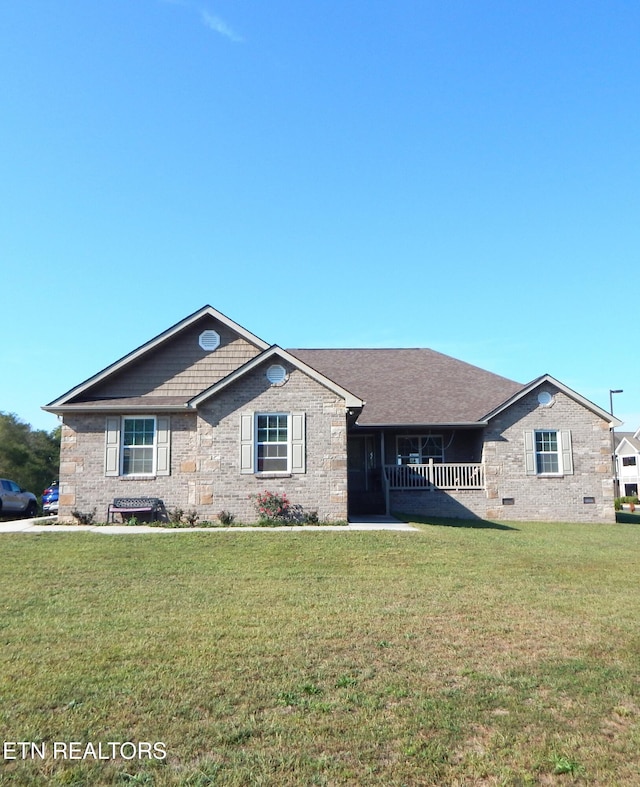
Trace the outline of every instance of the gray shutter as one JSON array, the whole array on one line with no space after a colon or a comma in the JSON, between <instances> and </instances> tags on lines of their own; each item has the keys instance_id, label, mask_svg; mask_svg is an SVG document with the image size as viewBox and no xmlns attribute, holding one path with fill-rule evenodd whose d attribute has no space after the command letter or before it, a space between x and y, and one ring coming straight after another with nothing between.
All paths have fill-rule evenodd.
<instances>
[{"instance_id":1,"label":"gray shutter","mask_svg":"<svg viewBox=\"0 0 640 787\"><path fill-rule=\"evenodd\" d=\"M254 442L253 438L254 420L254 412L241 413L240 420L240 472L244 474L250 474L254 472Z\"/></svg>"},{"instance_id":2,"label":"gray shutter","mask_svg":"<svg viewBox=\"0 0 640 787\"><path fill-rule=\"evenodd\" d=\"M120 434L121 420L119 416L106 418L105 435L105 476L119 476L120 472Z\"/></svg>"},{"instance_id":3,"label":"gray shutter","mask_svg":"<svg viewBox=\"0 0 640 787\"><path fill-rule=\"evenodd\" d=\"M305 423L305 412L293 412L291 415L291 473L306 473Z\"/></svg>"},{"instance_id":4,"label":"gray shutter","mask_svg":"<svg viewBox=\"0 0 640 787\"><path fill-rule=\"evenodd\" d=\"M525 471L526 475L537 475L535 451L535 435L533 431L528 430L524 432L525 454Z\"/></svg>"},{"instance_id":5,"label":"gray shutter","mask_svg":"<svg viewBox=\"0 0 640 787\"><path fill-rule=\"evenodd\" d=\"M166 416L156 418L156 475L161 476L170 475L170 419Z\"/></svg>"},{"instance_id":6,"label":"gray shutter","mask_svg":"<svg viewBox=\"0 0 640 787\"><path fill-rule=\"evenodd\" d=\"M560 433L561 448L562 454L562 472L566 475L570 475L574 473L572 455L571 434L570 430L562 430Z\"/></svg>"}]
</instances>

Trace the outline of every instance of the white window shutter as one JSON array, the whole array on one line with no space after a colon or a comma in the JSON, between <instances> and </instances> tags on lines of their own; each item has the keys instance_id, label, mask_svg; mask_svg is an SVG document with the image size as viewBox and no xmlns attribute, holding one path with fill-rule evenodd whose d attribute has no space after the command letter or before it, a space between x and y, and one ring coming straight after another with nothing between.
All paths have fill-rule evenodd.
<instances>
[{"instance_id":1,"label":"white window shutter","mask_svg":"<svg viewBox=\"0 0 640 787\"><path fill-rule=\"evenodd\" d=\"M562 472L566 475L570 475L574 473L572 453L571 436L570 430L562 430L560 434L562 457Z\"/></svg>"},{"instance_id":2,"label":"white window shutter","mask_svg":"<svg viewBox=\"0 0 640 787\"><path fill-rule=\"evenodd\" d=\"M530 430L526 430L524 433L525 455L525 471L526 475L537 475L535 449L535 437L534 432Z\"/></svg>"},{"instance_id":3,"label":"white window shutter","mask_svg":"<svg viewBox=\"0 0 640 787\"><path fill-rule=\"evenodd\" d=\"M306 453L305 416L305 412L292 412L291 417L291 473L306 473Z\"/></svg>"},{"instance_id":4,"label":"white window shutter","mask_svg":"<svg viewBox=\"0 0 640 787\"><path fill-rule=\"evenodd\" d=\"M156 418L156 475L161 476L170 475L170 419L166 416Z\"/></svg>"},{"instance_id":5,"label":"white window shutter","mask_svg":"<svg viewBox=\"0 0 640 787\"><path fill-rule=\"evenodd\" d=\"M105 476L118 476L120 473L120 432L121 420L119 416L116 417L107 417L105 429Z\"/></svg>"},{"instance_id":6,"label":"white window shutter","mask_svg":"<svg viewBox=\"0 0 640 787\"><path fill-rule=\"evenodd\" d=\"M254 472L254 442L253 438L254 422L254 412L245 412L240 414L240 472L244 474L250 474Z\"/></svg>"}]
</instances>

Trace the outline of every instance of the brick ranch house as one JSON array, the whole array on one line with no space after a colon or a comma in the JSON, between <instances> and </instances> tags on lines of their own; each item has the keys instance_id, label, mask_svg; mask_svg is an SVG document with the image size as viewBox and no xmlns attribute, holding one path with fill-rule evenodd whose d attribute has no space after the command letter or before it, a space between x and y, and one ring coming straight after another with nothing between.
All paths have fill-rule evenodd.
<instances>
[{"instance_id":1,"label":"brick ranch house","mask_svg":"<svg viewBox=\"0 0 640 787\"><path fill-rule=\"evenodd\" d=\"M161 497L166 509L196 510L201 520L213 520L223 510L248 523L258 517L250 496L265 490L287 494L291 502L327 520L394 511L417 515L484 519L595 522L614 521L610 429L621 422L548 374L524 385L428 349L285 349L270 345L207 305L42 408L63 418L60 475L60 519L70 522L72 510L96 511L100 521L115 497Z\"/></svg>"}]
</instances>

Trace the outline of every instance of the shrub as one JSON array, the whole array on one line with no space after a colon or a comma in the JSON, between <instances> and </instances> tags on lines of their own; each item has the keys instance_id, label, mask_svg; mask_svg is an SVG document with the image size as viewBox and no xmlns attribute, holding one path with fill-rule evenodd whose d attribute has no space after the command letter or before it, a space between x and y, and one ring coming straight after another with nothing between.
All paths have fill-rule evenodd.
<instances>
[{"instance_id":1,"label":"shrub","mask_svg":"<svg viewBox=\"0 0 640 787\"><path fill-rule=\"evenodd\" d=\"M254 495L249 495L254 502L261 521L288 521L290 510L290 503L285 493L278 494L265 490L264 492Z\"/></svg>"},{"instance_id":2,"label":"shrub","mask_svg":"<svg viewBox=\"0 0 640 787\"><path fill-rule=\"evenodd\" d=\"M189 527L195 527L196 524L199 518L198 511L192 510L184 513L184 518Z\"/></svg>"},{"instance_id":3,"label":"shrub","mask_svg":"<svg viewBox=\"0 0 640 787\"><path fill-rule=\"evenodd\" d=\"M232 525L236 517L231 513L225 510L218 513L217 517L221 524L227 526Z\"/></svg>"},{"instance_id":4,"label":"shrub","mask_svg":"<svg viewBox=\"0 0 640 787\"><path fill-rule=\"evenodd\" d=\"M174 508L169 514L169 521L168 523L170 527L178 528L183 527L194 527L199 519L199 515L196 510L186 511L180 508Z\"/></svg>"},{"instance_id":5,"label":"shrub","mask_svg":"<svg viewBox=\"0 0 640 787\"><path fill-rule=\"evenodd\" d=\"M93 524L95 519L96 513L96 507L89 513L84 513L78 510L72 510L71 515L77 520L78 524L83 525L89 525Z\"/></svg>"},{"instance_id":6,"label":"shrub","mask_svg":"<svg viewBox=\"0 0 640 787\"><path fill-rule=\"evenodd\" d=\"M320 523L317 510L306 511L301 504L291 504L285 493L278 494L265 490L263 493L248 496L253 501L259 516L260 523L266 525L273 525L283 523L287 523L291 525L316 525Z\"/></svg>"},{"instance_id":7,"label":"shrub","mask_svg":"<svg viewBox=\"0 0 640 787\"><path fill-rule=\"evenodd\" d=\"M169 522L174 525L179 525L182 521L184 510L179 508L175 508L169 512Z\"/></svg>"}]
</instances>

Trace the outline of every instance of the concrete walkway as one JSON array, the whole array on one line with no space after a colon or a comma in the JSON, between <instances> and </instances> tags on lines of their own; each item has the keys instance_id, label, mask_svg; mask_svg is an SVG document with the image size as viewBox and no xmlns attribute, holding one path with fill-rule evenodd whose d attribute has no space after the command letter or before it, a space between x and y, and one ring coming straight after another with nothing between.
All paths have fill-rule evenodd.
<instances>
[{"instance_id":1,"label":"concrete walkway","mask_svg":"<svg viewBox=\"0 0 640 787\"><path fill-rule=\"evenodd\" d=\"M133 526L120 524L104 525L91 525L55 524L57 517L46 517L0 522L0 533L36 533L91 532L106 534L128 534L204 532L208 533L225 532L283 532L334 531L344 532L382 530L401 531L414 531L418 529L391 517L381 516L353 517L346 526L318 525L263 527L213 527L175 528L140 525Z\"/></svg>"}]
</instances>

